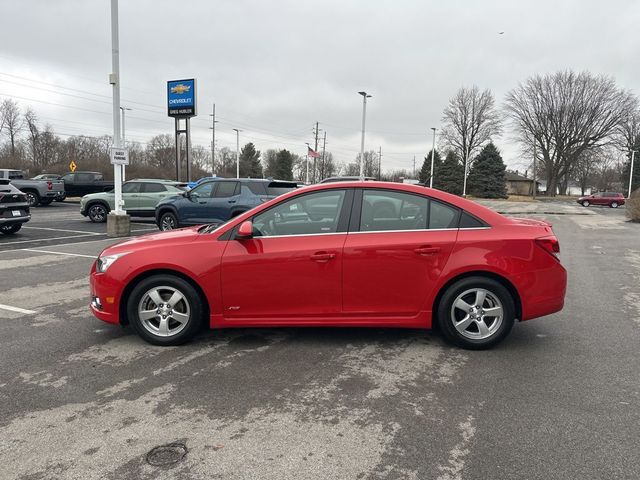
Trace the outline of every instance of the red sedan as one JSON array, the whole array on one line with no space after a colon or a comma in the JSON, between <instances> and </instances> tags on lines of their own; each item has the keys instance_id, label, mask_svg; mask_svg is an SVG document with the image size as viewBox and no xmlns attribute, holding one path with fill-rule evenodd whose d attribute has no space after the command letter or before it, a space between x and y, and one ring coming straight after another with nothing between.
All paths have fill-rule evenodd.
<instances>
[{"instance_id":1,"label":"red sedan","mask_svg":"<svg viewBox=\"0 0 640 480\"><path fill-rule=\"evenodd\" d=\"M418 186L381 182L327 183L299 189L265 203L220 226L193 227L139 237L104 249L91 269L91 309L97 318L113 324L131 324L145 340L158 345L177 345L190 339L206 321L210 328L299 326L431 328L437 322L446 339L460 346L474 349L489 348L505 338L516 320L523 321L557 312L563 308L567 275L559 260L559 244L549 224L541 221L507 218L478 204L447 193Z\"/></svg>"}]
</instances>

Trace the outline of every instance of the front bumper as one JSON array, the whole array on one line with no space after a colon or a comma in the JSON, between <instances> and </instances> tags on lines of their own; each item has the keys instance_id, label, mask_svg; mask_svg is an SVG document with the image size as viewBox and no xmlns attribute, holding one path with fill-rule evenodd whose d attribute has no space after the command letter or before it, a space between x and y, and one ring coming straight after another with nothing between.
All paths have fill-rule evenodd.
<instances>
[{"instance_id":1,"label":"front bumper","mask_svg":"<svg viewBox=\"0 0 640 480\"><path fill-rule=\"evenodd\" d=\"M115 324L120 324L119 306L123 285L104 274L95 272L95 261L90 272L90 292L91 298L89 306L90 310L96 318L108 323Z\"/></svg>"}]
</instances>

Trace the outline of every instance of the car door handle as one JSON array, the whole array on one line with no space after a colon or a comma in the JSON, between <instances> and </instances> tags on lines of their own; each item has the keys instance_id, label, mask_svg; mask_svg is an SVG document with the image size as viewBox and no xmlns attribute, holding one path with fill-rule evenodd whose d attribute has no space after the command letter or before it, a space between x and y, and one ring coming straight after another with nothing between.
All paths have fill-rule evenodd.
<instances>
[{"instance_id":1,"label":"car door handle","mask_svg":"<svg viewBox=\"0 0 640 480\"><path fill-rule=\"evenodd\" d=\"M333 259L336 257L336 253L324 252L318 252L314 254L309 258L314 261L323 263Z\"/></svg>"},{"instance_id":2,"label":"car door handle","mask_svg":"<svg viewBox=\"0 0 640 480\"><path fill-rule=\"evenodd\" d=\"M414 252L420 255L425 256L433 255L439 253L441 249L438 247L425 246L414 249Z\"/></svg>"},{"instance_id":3,"label":"car door handle","mask_svg":"<svg viewBox=\"0 0 640 480\"><path fill-rule=\"evenodd\" d=\"M230 200L227 202L231 204L236 203L236 200Z\"/></svg>"}]
</instances>

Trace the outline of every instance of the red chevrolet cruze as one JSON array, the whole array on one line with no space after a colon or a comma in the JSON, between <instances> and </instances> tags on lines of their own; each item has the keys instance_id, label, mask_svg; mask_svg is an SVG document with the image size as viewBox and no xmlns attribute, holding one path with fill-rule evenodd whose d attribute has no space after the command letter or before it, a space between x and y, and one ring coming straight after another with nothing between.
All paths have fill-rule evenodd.
<instances>
[{"instance_id":1,"label":"red chevrolet cruze","mask_svg":"<svg viewBox=\"0 0 640 480\"><path fill-rule=\"evenodd\" d=\"M567 275L558 258L559 244L549 224L542 221L506 218L488 208L447 193L418 186L381 182L349 182L317 185L293 191L249 211L220 226L193 227L139 237L104 249L91 269L91 311L100 319L113 324L131 324L146 341L160 345L177 345L190 339L205 323L210 327L347 326L431 328L436 321L447 340L463 347L477 349L491 347L506 337L517 318L522 321L560 311L563 307Z\"/></svg>"}]
</instances>

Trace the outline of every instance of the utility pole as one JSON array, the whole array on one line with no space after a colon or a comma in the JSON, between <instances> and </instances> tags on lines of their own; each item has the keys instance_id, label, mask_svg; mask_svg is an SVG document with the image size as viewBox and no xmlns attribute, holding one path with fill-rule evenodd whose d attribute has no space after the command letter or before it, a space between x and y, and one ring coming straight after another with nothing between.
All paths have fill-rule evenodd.
<instances>
[{"instance_id":1,"label":"utility pole","mask_svg":"<svg viewBox=\"0 0 640 480\"><path fill-rule=\"evenodd\" d=\"M315 128L315 146L314 151L318 153L318 141L319 125L318 121L316 121ZM316 161L316 157L314 157L313 160L313 176L312 174L313 179L313 183L316 183L316 173L317 169L316 166L317 162Z\"/></svg>"},{"instance_id":2,"label":"utility pole","mask_svg":"<svg viewBox=\"0 0 640 480\"><path fill-rule=\"evenodd\" d=\"M430 179L429 188L433 188L434 166L435 146L436 128L432 126L433 134L433 139L431 159Z\"/></svg>"},{"instance_id":3,"label":"utility pole","mask_svg":"<svg viewBox=\"0 0 640 480\"><path fill-rule=\"evenodd\" d=\"M212 117L212 127L208 127L213 130L212 131L211 155L212 159L212 176L215 176L215 125L217 122L215 118L216 115L215 110L215 104L214 102L213 107L212 114L209 115Z\"/></svg>"},{"instance_id":4,"label":"utility pole","mask_svg":"<svg viewBox=\"0 0 640 480\"><path fill-rule=\"evenodd\" d=\"M630 152L632 153L631 157L630 172L629 181L628 198L630 198L632 191L633 169L634 171L634 159L636 151L634 150Z\"/></svg>"},{"instance_id":5,"label":"utility pole","mask_svg":"<svg viewBox=\"0 0 640 480\"><path fill-rule=\"evenodd\" d=\"M536 198L537 190L537 155L535 139L534 138L533 153L533 200L537 199Z\"/></svg>"},{"instance_id":6,"label":"utility pole","mask_svg":"<svg viewBox=\"0 0 640 480\"><path fill-rule=\"evenodd\" d=\"M378 166L378 179L380 182L381 178L381 161L382 155L381 150L381 146L379 147Z\"/></svg>"},{"instance_id":7,"label":"utility pole","mask_svg":"<svg viewBox=\"0 0 640 480\"><path fill-rule=\"evenodd\" d=\"M309 185L309 151L310 147L309 143L306 143L307 148L306 157L306 171L305 184Z\"/></svg>"},{"instance_id":8,"label":"utility pole","mask_svg":"<svg viewBox=\"0 0 640 480\"><path fill-rule=\"evenodd\" d=\"M371 98L372 96L363 91L358 92L363 98L362 126L361 145L360 170L360 181L364 181L364 154L365 132L366 106L367 98Z\"/></svg>"},{"instance_id":9,"label":"utility pole","mask_svg":"<svg viewBox=\"0 0 640 480\"><path fill-rule=\"evenodd\" d=\"M326 163L325 158L326 144L326 140L327 134L325 129L324 133L323 146L322 154L321 165L320 177L324 177L326 174ZM322 178L318 179L322 181Z\"/></svg>"},{"instance_id":10,"label":"utility pole","mask_svg":"<svg viewBox=\"0 0 640 480\"><path fill-rule=\"evenodd\" d=\"M125 111L129 111L133 109L129 108L128 108L120 106L121 114L121 119L122 135L121 139L123 148L124 147L126 147L125 132ZM122 179L123 183L126 179L125 170L125 165L121 165L122 171Z\"/></svg>"},{"instance_id":11,"label":"utility pole","mask_svg":"<svg viewBox=\"0 0 640 480\"><path fill-rule=\"evenodd\" d=\"M412 178L414 178L415 180L416 170L416 157L414 154L413 159L413 174Z\"/></svg>"},{"instance_id":12,"label":"utility pole","mask_svg":"<svg viewBox=\"0 0 640 480\"><path fill-rule=\"evenodd\" d=\"M240 174L239 154L239 133L242 131L236 128L235 128L233 129L236 133L237 140L236 145L236 178L240 178L239 172Z\"/></svg>"}]
</instances>

